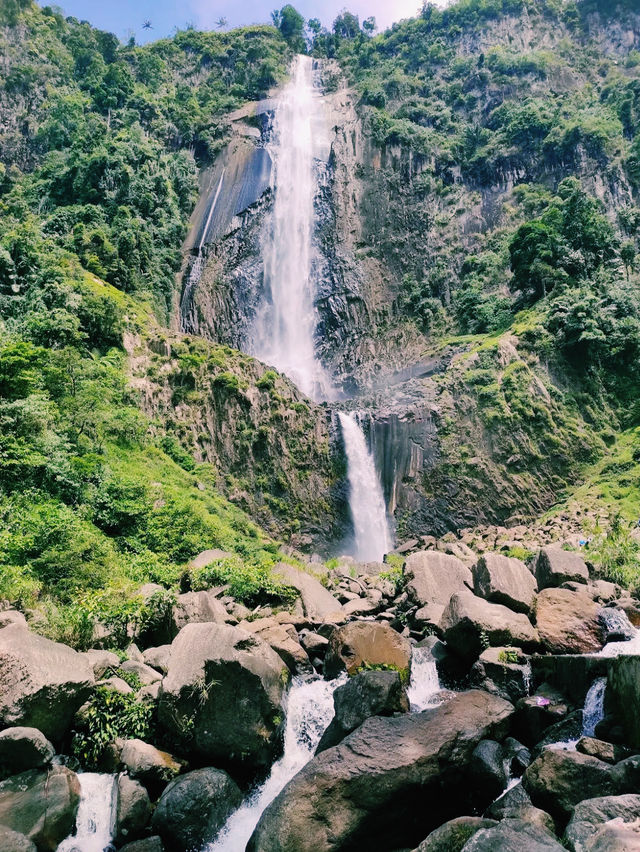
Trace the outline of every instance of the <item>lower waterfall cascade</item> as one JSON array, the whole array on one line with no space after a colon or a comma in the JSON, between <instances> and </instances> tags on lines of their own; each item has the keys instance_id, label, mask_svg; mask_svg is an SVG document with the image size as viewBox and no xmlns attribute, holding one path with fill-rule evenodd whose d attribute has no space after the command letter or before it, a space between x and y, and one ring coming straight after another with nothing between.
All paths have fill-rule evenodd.
<instances>
[{"instance_id":1,"label":"lower waterfall cascade","mask_svg":"<svg viewBox=\"0 0 640 852\"><path fill-rule=\"evenodd\" d=\"M81 797L76 820L76 832L58 846L58 852L101 852L110 847L115 819L115 803L117 784L117 775L84 772L78 774L81 788Z\"/></svg>"}]
</instances>

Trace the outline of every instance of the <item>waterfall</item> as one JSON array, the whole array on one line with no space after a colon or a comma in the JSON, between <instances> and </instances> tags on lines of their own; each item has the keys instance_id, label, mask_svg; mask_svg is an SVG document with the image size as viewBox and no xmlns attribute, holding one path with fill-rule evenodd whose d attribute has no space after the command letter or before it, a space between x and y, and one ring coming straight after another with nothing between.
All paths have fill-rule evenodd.
<instances>
[{"instance_id":1,"label":"waterfall","mask_svg":"<svg viewBox=\"0 0 640 852\"><path fill-rule=\"evenodd\" d=\"M413 649L411 661L411 678L408 693L411 711L419 712L434 705L434 697L441 689L436 664L429 648L417 647Z\"/></svg>"},{"instance_id":2,"label":"waterfall","mask_svg":"<svg viewBox=\"0 0 640 852\"><path fill-rule=\"evenodd\" d=\"M263 237L264 279L266 298L254 324L250 353L289 376L304 393L314 399L328 399L332 395L331 383L316 355L315 342L317 318L314 304L317 290L314 237L315 223L314 203L318 187L316 163L316 154L323 143L322 130L325 126L321 93L315 85L312 59L299 55L295 60L291 79L277 103L269 152L273 162L272 182L275 196L273 213Z\"/></svg>"},{"instance_id":3,"label":"waterfall","mask_svg":"<svg viewBox=\"0 0 640 852\"><path fill-rule=\"evenodd\" d=\"M382 487L376 471L374 459L368 448L364 433L353 415L341 412L338 414L343 436L348 464L349 502L355 536L354 555L357 560L362 562L379 561L391 550L391 537Z\"/></svg>"},{"instance_id":4,"label":"waterfall","mask_svg":"<svg viewBox=\"0 0 640 852\"><path fill-rule=\"evenodd\" d=\"M243 852L263 811L276 797L291 778L298 773L311 758L324 731L333 717L333 692L345 679L341 678L328 682L323 680L305 681L300 678L295 678L289 691L283 756L273 766L269 777L230 818L215 842L206 847L211 852Z\"/></svg>"},{"instance_id":5,"label":"waterfall","mask_svg":"<svg viewBox=\"0 0 640 852\"><path fill-rule=\"evenodd\" d=\"M604 701L607 682L606 676L595 679L586 696L583 712L583 721L582 736L594 737L596 726L604 717Z\"/></svg>"},{"instance_id":6,"label":"waterfall","mask_svg":"<svg viewBox=\"0 0 640 852\"><path fill-rule=\"evenodd\" d=\"M81 798L76 820L76 832L58 846L58 852L103 852L111 843L115 816L116 776L108 774L78 773L81 789Z\"/></svg>"}]
</instances>

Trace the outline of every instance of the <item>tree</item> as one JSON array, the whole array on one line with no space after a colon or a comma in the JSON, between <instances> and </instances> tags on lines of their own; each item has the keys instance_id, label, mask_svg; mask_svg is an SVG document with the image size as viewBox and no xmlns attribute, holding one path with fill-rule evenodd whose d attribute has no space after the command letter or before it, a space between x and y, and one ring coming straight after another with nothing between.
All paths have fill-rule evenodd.
<instances>
[{"instance_id":1,"label":"tree","mask_svg":"<svg viewBox=\"0 0 640 852\"><path fill-rule=\"evenodd\" d=\"M560 236L553 228L538 218L520 226L509 244L509 248L514 287L526 293L531 291L536 299L544 297L553 285L560 249Z\"/></svg>"},{"instance_id":2,"label":"tree","mask_svg":"<svg viewBox=\"0 0 640 852\"><path fill-rule=\"evenodd\" d=\"M335 19L333 27L334 34L339 38L344 39L356 39L361 33L359 21L359 17L345 10Z\"/></svg>"},{"instance_id":3,"label":"tree","mask_svg":"<svg viewBox=\"0 0 640 852\"><path fill-rule=\"evenodd\" d=\"M272 13L272 20L292 49L297 52L305 52L306 46L304 37L305 19L291 4L287 4L278 12Z\"/></svg>"},{"instance_id":4,"label":"tree","mask_svg":"<svg viewBox=\"0 0 640 852\"><path fill-rule=\"evenodd\" d=\"M362 27L363 31L370 37L372 36L377 28L376 18L372 16L369 17L363 22Z\"/></svg>"}]
</instances>

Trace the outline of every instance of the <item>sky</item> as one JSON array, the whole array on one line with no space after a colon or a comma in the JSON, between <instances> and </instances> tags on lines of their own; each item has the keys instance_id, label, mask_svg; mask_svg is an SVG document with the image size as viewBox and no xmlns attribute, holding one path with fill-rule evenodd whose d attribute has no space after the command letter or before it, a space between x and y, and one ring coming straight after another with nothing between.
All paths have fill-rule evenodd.
<instances>
[{"instance_id":1,"label":"sky","mask_svg":"<svg viewBox=\"0 0 640 852\"><path fill-rule=\"evenodd\" d=\"M94 26L114 33L124 41L134 35L138 44L171 35L177 29L192 24L199 29L213 29L220 18L227 18L229 27L255 23L269 22L271 11L284 5L284 0L203 0L113 0L56 0L63 13L88 21ZM363 20L374 15L381 29L388 27L395 21L417 15L422 5L421 0L293 0L293 5L307 18L317 17L326 25L330 26L335 17L345 6ZM148 19L154 29L144 30L143 25ZM55 5L51 0L42 0L42 5Z\"/></svg>"}]
</instances>

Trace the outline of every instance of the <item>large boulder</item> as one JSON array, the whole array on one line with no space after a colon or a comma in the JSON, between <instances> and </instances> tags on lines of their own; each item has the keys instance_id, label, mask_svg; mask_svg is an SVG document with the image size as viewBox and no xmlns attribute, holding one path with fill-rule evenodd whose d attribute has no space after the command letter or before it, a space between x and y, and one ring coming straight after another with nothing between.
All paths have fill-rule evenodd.
<instances>
[{"instance_id":1,"label":"large boulder","mask_svg":"<svg viewBox=\"0 0 640 852\"><path fill-rule=\"evenodd\" d=\"M31 840L22 833L16 832L6 826L0 825L0 849L3 852L37 852L36 847Z\"/></svg>"},{"instance_id":2,"label":"large boulder","mask_svg":"<svg viewBox=\"0 0 640 852\"><path fill-rule=\"evenodd\" d=\"M224 624L229 618L226 608L214 595L206 591L188 592L178 596L173 607L171 622L173 636L176 636L183 627L192 623L211 623Z\"/></svg>"},{"instance_id":3,"label":"large boulder","mask_svg":"<svg viewBox=\"0 0 640 852\"><path fill-rule=\"evenodd\" d=\"M602 630L598 617L600 608L589 595L559 588L547 588L539 593L536 606L536 624L542 642L547 650L554 654L585 654L598 651L603 647Z\"/></svg>"},{"instance_id":4,"label":"large boulder","mask_svg":"<svg viewBox=\"0 0 640 852\"><path fill-rule=\"evenodd\" d=\"M616 790L609 765L593 757L561 748L549 747L528 767L523 777L523 783L534 804L560 820L566 820L579 802L597 796L614 794Z\"/></svg>"},{"instance_id":5,"label":"large boulder","mask_svg":"<svg viewBox=\"0 0 640 852\"><path fill-rule=\"evenodd\" d=\"M93 670L95 678L99 679L103 678L109 669L117 669L120 665L120 660L116 653L106 650L94 649L90 649L83 654L88 660Z\"/></svg>"},{"instance_id":6,"label":"large boulder","mask_svg":"<svg viewBox=\"0 0 640 852\"><path fill-rule=\"evenodd\" d=\"M421 608L431 603L445 608L452 595L467 588L472 588L473 580L471 570L456 557L433 551L421 551L412 554L408 557L404 569L404 574L406 581L406 590L410 600Z\"/></svg>"},{"instance_id":7,"label":"large boulder","mask_svg":"<svg viewBox=\"0 0 640 852\"><path fill-rule=\"evenodd\" d=\"M635 852L640 849L640 817L632 822L627 822L619 818L607 823L600 827L593 838L588 842L587 852Z\"/></svg>"},{"instance_id":8,"label":"large boulder","mask_svg":"<svg viewBox=\"0 0 640 852\"><path fill-rule=\"evenodd\" d=\"M74 831L76 816L80 799L80 784L76 775L65 767L56 766L47 771L32 770L11 777L0 783L0 824L28 837L41 852L55 852L59 844Z\"/></svg>"},{"instance_id":9,"label":"large boulder","mask_svg":"<svg viewBox=\"0 0 640 852\"><path fill-rule=\"evenodd\" d=\"M464 816L449 821L433 831L419 846L415 852L461 852L467 841L482 829L493 827L499 824L494 820L477 817L470 817Z\"/></svg>"},{"instance_id":10,"label":"large boulder","mask_svg":"<svg viewBox=\"0 0 640 852\"><path fill-rule=\"evenodd\" d=\"M114 841L120 845L137 838L142 834L150 819L152 810L149 796L145 788L137 781L123 774L118 778L116 798L116 816L114 830Z\"/></svg>"},{"instance_id":11,"label":"large boulder","mask_svg":"<svg viewBox=\"0 0 640 852\"><path fill-rule=\"evenodd\" d=\"M51 641L28 631L15 624L0 630L0 727L21 726L38 728L48 739L59 742L70 728L74 714L87 698L91 687L95 681L92 667L86 657L65 645Z\"/></svg>"},{"instance_id":12,"label":"large boulder","mask_svg":"<svg viewBox=\"0 0 640 852\"><path fill-rule=\"evenodd\" d=\"M474 690L458 695L436 708L417 713L388 718L378 717L368 719L339 745L324 752L310 761L289 783L263 814L248 847L248 852L337 852L342 849L399 848L414 846L441 822L464 813L469 803L461 792L470 792L465 785L465 774L471 754L481 739L501 737L506 731L513 709L509 703L483 692Z\"/></svg>"},{"instance_id":13,"label":"large boulder","mask_svg":"<svg viewBox=\"0 0 640 852\"><path fill-rule=\"evenodd\" d=\"M528 656L518 649L511 648L491 647L483 651L475 665L472 672L474 684L493 692L514 703L521 698L528 696L531 684L531 672Z\"/></svg>"},{"instance_id":14,"label":"large boulder","mask_svg":"<svg viewBox=\"0 0 640 852\"><path fill-rule=\"evenodd\" d=\"M274 618L265 618L250 622L243 622L238 626L257 636L271 646L282 659L293 674L303 674L312 672L312 665L307 653L300 643L295 627L278 623Z\"/></svg>"},{"instance_id":15,"label":"large boulder","mask_svg":"<svg viewBox=\"0 0 640 852\"><path fill-rule=\"evenodd\" d=\"M463 852L526 852L565 852L565 848L561 844L549 831L542 827L517 819L507 818L495 827L480 830L463 846Z\"/></svg>"},{"instance_id":16,"label":"large boulder","mask_svg":"<svg viewBox=\"0 0 640 852\"><path fill-rule=\"evenodd\" d=\"M384 666L395 669L402 673L409 673L411 654L411 644L388 624L371 621L356 621L334 630L331 635L325 661L325 674L331 678L346 670L351 676L364 666Z\"/></svg>"},{"instance_id":17,"label":"large boulder","mask_svg":"<svg viewBox=\"0 0 640 852\"><path fill-rule=\"evenodd\" d=\"M505 764L505 754L501 744L492 740L482 740L476 747L471 756L469 771L469 778L471 783L481 794L481 799L489 803L496 799L504 790L507 784L507 776Z\"/></svg>"},{"instance_id":18,"label":"large boulder","mask_svg":"<svg viewBox=\"0 0 640 852\"><path fill-rule=\"evenodd\" d=\"M165 784L177 776L182 770L182 764L176 760L168 753L160 750L150 744L138 739L131 739L123 742L119 760L131 777L154 787Z\"/></svg>"},{"instance_id":19,"label":"large boulder","mask_svg":"<svg viewBox=\"0 0 640 852\"><path fill-rule=\"evenodd\" d=\"M635 748L640 748L640 714L637 709L640 705L640 656L622 656L612 662L609 673L608 684L608 692L610 693L618 715L622 722L628 744Z\"/></svg>"},{"instance_id":20,"label":"large boulder","mask_svg":"<svg viewBox=\"0 0 640 852\"><path fill-rule=\"evenodd\" d=\"M38 729L25 727L12 727L0 732L0 773L9 774L14 774L33 769L41 768L51 763L55 753L53 746Z\"/></svg>"},{"instance_id":21,"label":"large boulder","mask_svg":"<svg viewBox=\"0 0 640 852\"><path fill-rule=\"evenodd\" d=\"M214 840L232 812L241 805L243 797L239 788L226 772L211 768L204 768L189 773L169 784L159 801L153 817L152 828L163 840L166 846L175 852L190 852L201 849L208 843Z\"/></svg>"},{"instance_id":22,"label":"large boulder","mask_svg":"<svg viewBox=\"0 0 640 852\"><path fill-rule=\"evenodd\" d=\"M287 585L293 587L299 592L305 617L312 623L322 623L328 620L333 620L341 611L341 606L338 600L314 577L310 574L286 563L280 563L273 568L273 574Z\"/></svg>"},{"instance_id":23,"label":"large boulder","mask_svg":"<svg viewBox=\"0 0 640 852\"><path fill-rule=\"evenodd\" d=\"M589 574L587 566L583 558L577 553L564 550L556 545L541 549L536 558L534 568L539 589L545 589L551 587L557 587L567 582L575 582L583 584L587 584L589 580Z\"/></svg>"},{"instance_id":24,"label":"large boulder","mask_svg":"<svg viewBox=\"0 0 640 852\"><path fill-rule=\"evenodd\" d=\"M146 838L132 842L121 848L120 852L165 852L165 848L160 837L158 836L151 836L153 837Z\"/></svg>"},{"instance_id":25,"label":"large boulder","mask_svg":"<svg viewBox=\"0 0 640 852\"><path fill-rule=\"evenodd\" d=\"M447 643L455 653L468 662L476 661L485 648L486 643L492 646L516 646L528 650L536 650L539 645L538 634L524 614L516 613L504 606L490 603L466 590L452 595L440 622L440 627Z\"/></svg>"},{"instance_id":26,"label":"large boulder","mask_svg":"<svg viewBox=\"0 0 640 852\"><path fill-rule=\"evenodd\" d=\"M318 753L336 745L368 718L375 715L390 716L396 713L404 713L409 711L409 701L399 673L395 671L364 671L353 677L345 684L337 688L333 695L335 714L334 718L322 737L316 751Z\"/></svg>"},{"instance_id":27,"label":"large boulder","mask_svg":"<svg viewBox=\"0 0 640 852\"><path fill-rule=\"evenodd\" d=\"M271 647L257 637L235 627L212 624L191 624L184 627L173 643L167 674L162 683L158 708L159 722L168 735L175 737L191 752L203 760L245 765L250 768L267 768L280 749L284 718L284 700L288 671L282 660Z\"/></svg>"},{"instance_id":28,"label":"large boulder","mask_svg":"<svg viewBox=\"0 0 640 852\"><path fill-rule=\"evenodd\" d=\"M591 842L603 824L619 818L627 822L633 822L640 814L640 795L626 795L598 797L585 800L577 804L566 830L566 837L570 844L573 852L587 852Z\"/></svg>"},{"instance_id":29,"label":"large boulder","mask_svg":"<svg viewBox=\"0 0 640 852\"><path fill-rule=\"evenodd\" d=\"M497 553L488 553L479 559L473 570L473 580L475 594L491 602L504 605L515 611L528 614L533 606L537 589L536 579L523 562L515 558L508 557Z\"/></svg>"}]
</instances>

